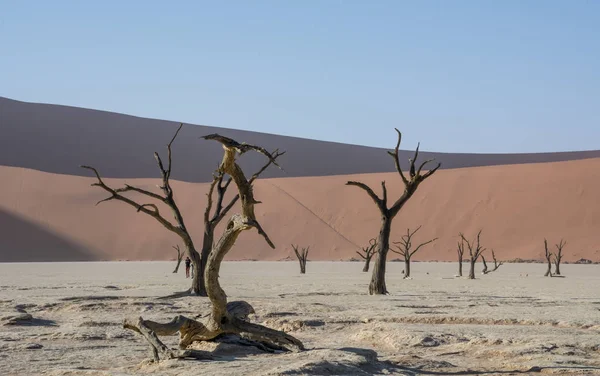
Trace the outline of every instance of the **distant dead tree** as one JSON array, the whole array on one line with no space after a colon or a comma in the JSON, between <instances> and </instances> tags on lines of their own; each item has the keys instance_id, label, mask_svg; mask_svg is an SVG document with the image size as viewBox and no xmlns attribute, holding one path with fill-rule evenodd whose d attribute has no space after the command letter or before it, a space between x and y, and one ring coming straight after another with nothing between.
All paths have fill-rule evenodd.
<instances>
[{"instance_id":1,"label":"distant dead tree","mask_svg":"<svg viewBox=\"0 0 600 376\"><path fill-rule=\"evenodd\" d=\"M307 258L309 251L310 247L302 248L300 252L298 249L298 246L293 244L292 243L292 247L299 261L300 267L300 272L301 274L305 274L306 270L306 266Z\"/></svg>"},{"instance_id":2,"label":"distant dead tree","mask_svg":"<svg viewBox=\"0 0 600 376\"><path fill-rule=\"evenodd\" d=\"M392 249L392 252L399 254L403 256L405 264L404 275L403 279L409 278L411 270L410 267L410 262L413 255L424 246L438 239L436 238L432 239L418 245L416 248L412 249L413 247L412 238L417 231L422 227L420 225L417 229L411 232L410 229L407 229L407 233L401 237L401 241L394 243L398 249L397 251Z\"/></svg>"},{"instance_id":3,"label":"distant dead tree","mask_svg":"<svg viewBox=\"0 0 600 376\"><path fill-rule=\"evenodd\" d=\"M400 131L396 129L398 137L397 144L393 152L388 151L388 153L394 160L395 166L404 184L404 191L400 197L388 208L388 204L387 189L384 181L381 182L382 190L382 195L381 199L369 186L361 182L353 181L348 181L345 185L355 186L364 190L375 203L380 212L382 221L377 246L377 258L369 287L369 294L388 294L386 286L385 277L386 261L390 243L391 224L394 218L406 203L413 196L420 184L436 172L441 167L439 163L432 169L422 175L421 172L426 165L435 159L425 160L417 169L415 166L419 151L419 144L417 147L413 158L409 160L410 164L409 169L409 177L407 178L401 168L399 158L399 149L402 136Z\"/></svg>"},{"instance_id":4,"label":"distant dead tree","mask_svg":"<svg viewBox=\"0 0 600 376\"><path fill-rule=\"evenodd\" d=\"M198 252L186 225L182 214L176 202L170 180L172 168L172 145L183 126L181 123L175 134L167 146L167 165L165 166L158 152L153 153L162 177L162 183L159 187L163 195L126 184L121 188L114 189L105 184L97 170L89 165L80 167L93 171L98 181L91 185L100 187L110 194L109 198L99 201L96 205L106 201L115 200L123 202L135 208L137 212L141 212L154 218L165 228L180 237L192 262L192 286L186 293L202 296L208 296L204 283L204 275L206 267L206 263L214 242L214 234L215 228L239 199L239 194L232 198L227 205L223 206L224 195L231 181L231 177L223 184L225 173L221 170L217 170L209 187L208 201L204 216L204 234L201 253ZM171 211L176 223L169 222L159 211L159 205L152 203L141 204L127 197L126 193L137 193L160 204L166 205ZM250 178L250 184L265 170L272 164L279 165L274 161L283 154L275 151L264 166ZM214 201L216 201L214 213L210 215ZM215 187L217 196L215 200L213 198ZM250 149L244 148L242 153Z\"/></svg>"},{"instance_id":5,"label":"distant dead tree","mask_svg":"<svg viewBox=\"0 0 600 376\"><path fill-rule=\"evenodd\" d=\"M461 241L465 244L469 251L470 261L470 267L468 279L475 279L475 264L477 260L485 250L481 245L480 241L480 237L482 230L480 230L477 235L475 239L471 242L466 239L462 233L459 234Z\"/></svg>"},{"instance_id":6,"label":"distant dead tree","mask_svg":"<svg viewBox=\"0 0 600 376\"><path fill-rule=\"evenodd\" d=\"M173 273L177 273L183 258L183 254L180 249L179 245L174 246L173 247L177 252L177 261L176 266L173 272Z\"/></svg>"},{"instance_id":7,"label":"distant dead tree","mask_svg":"<svg viewBox=\"0 0 600 376\"><path fill-rule=\"evenodd\" d=\"M553 255L550 251L549 253L547 241L548 240L544 239L545 257L545 258L547 262L547 269L545 274L543 275L547 277L552 277L552 270L551 272L552 266L552 257Z\"/></svg>"},{"instance_id":8,"label":"distant dead tree","mask_svg":"<svg viewBox=\"0 0 600 376\"><path fill-rule=\"evenodd\" d=\"M372 258L375 253L375 248L377 245L377 240L376 238L372 238L369 242L369 246L365 247L362 247L362 253L358 251L355 252L359 255L359 256L365 260L365 263L362 271L364 272L368 272L369 270L370 262Z\"/></svg>"},{"instance_id":9,"label":"distant dead tree","mask_svg":"<svg viewBox=\"0 0 600 376\"><path fill-rule=\"evenodd\" d=\"M464 238L461 238L457 245L458 265L459 266L458 271L458 276L461 277L463 276L462 269L463 271L463 259L465 247L465 243L463 239Z\"/></svg>"},{"instance_id":10,"label":"distant dead tree","mask_svg":"<svg viewBox=\"0 0 600 376\"><path fill-rule=\"evenodd\" d=\"M561 275L560 270L560 265L563 256L562 251L567 242L562 239L561 240L559 244L554 244L557 249L557 251L555 255L554 254L555 258L554 262L555 264L555 275L559 276Z\"/></svg>"},{"instance_id":11,"label":"distant dead tree","mask_svg":"<svg viewBox=\"0 0 600 376\"><path fill-rule=\"evenodd\" d=\"M245 301L228 302L226 294L219 283L219 274L222 261L233 246L241 232L255 228L271 248L276 248L260 224L255 214L255 205L261 203L255 199L252 184L253 178L247 179L241 167L237 164L236 157L250 150L255 150L265 154L273 164L277 153L271 154L263 148L251 145L238 143L232 139L215 134L202 137L207 140L215 140L222 144L225 152L217 173L231 175L239 193L241 204L241 213L235 214L228 220L221 236L212 249L208 257L204 278L206 289L211 305L211 312L204 320L200 321L180 315L166 323L159 323L138 317L124 320L123 326L142 335L148 342L155 361L162 359L182 358L213 359L209 352L187 348L195 341L210 341L223 334L230 334L243 344L252 344L264 350L278 349L283 350L297 349L304 350L303 344L296 338L283 332L253 323L248 321L248 314L254 312L253 307ZM180 333L179 350L170 349L157 336L173 335Z\"/></svg>"},{"instance_id":12,"label":"distant dead tree","mask_svg":"<svg viewBox=\"0 0 600 376\"><path fill-rule=\"evenodd\" d=\"M495 256L494 250L492 250L492 256L494 264L494 265L493 269L489 270L484 256L482 253L481 256L484 267L482 271L483 274L487 274L496 271L503 263L502 261L498 262Z\"/></svg>"}]
</instances>

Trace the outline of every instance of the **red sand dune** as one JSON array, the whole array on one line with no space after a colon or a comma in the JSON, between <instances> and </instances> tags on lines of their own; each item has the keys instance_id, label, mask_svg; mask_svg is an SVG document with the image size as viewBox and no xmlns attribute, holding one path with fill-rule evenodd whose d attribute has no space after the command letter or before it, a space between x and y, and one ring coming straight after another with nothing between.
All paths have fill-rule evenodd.
<instances>
[{"instance_id":1,"label":"red sand dune","mask_svg":"<svg viewBox=\"0 0 600 376\"><path fill-rule=\"evenodd\" d=\"M162 152L177 127L177 123L72 107L20 102L0 97L0 261L142 260L171 259L175 255L171 247L180 240L150 218L121 203L111 202L95 207L95 202L105 197L102 190L89 186L94 180L79 164L94 165L114 186L129 182L153 190L158 176L152 152ZM543 237L553 244L563 238L567 239L565 260L585 258L600 262L600 207L595 200L600 187L600 158L600 151L524 154L471 154L421 153L422 158L437 157L445 168L425 182L394 222L393 240L398 240L407 227L423 226L418 239L440 238L415 257L421 260L454 260L456 243L459 231L471 237L482 227L484 245L495 250L500 259L540 259L543 252ZM265 203L258 207L259 219L278 247L271 250L255 232L244 232L228 259L277 260L292 256L291 243L311 247L310 260L339 260L354 257L356 251L378 233L379 213L364 191L344 185L349 178L363 180L379 192L381 179L387 180L391 198L401 191L401 182L385 149L367 147L187 124L174 145L174 182L177 200L199 246L203 229L201 221L208 184L196 182L209 180L223 152L218 143L199 140L199 136L215 132L272 149L279 148L287 152L280 161L287 174L273 168L256 185L256 197ZM263 164L263 156L253 153L243 156L241 165L251 172ZM402 151L402 159L406 160L413 151Z\"/></svg>"},{"instance_id":2,"label":"red sand dune","mask_svg":"<svg viewBox=\"0 0 600 376\"><path fill-rule=\"evenodd\" d=\"M417 240L438 237L438 241L417 254L416 260L454 260L457 236L460 231L471 237L483 227L482 239L486 247L495 249L498 259L542 259L544 236L552 244L566 238L565 260L572 261L582 258L600 261L600 207L596 202L600 189L600 158L577 161L441 170L424 183L395 220L392 238L398 240L407 226L424 225ZM105 197L100 188L92 187L93 178L45 173L24 168L0 167L0 228L4 228L0 252L0 261L32 261L53 259L57 244L66 244L62 252L73 252L72 259L141 260L165 260L174 258L172 247L179 240L152 219L119 202L110 202L94 207L95 202ZM277 260L293 255L290 243L311 246L310 260L336 260L352 258L357 249L378 233L379 216L374 204L363 191L343 184L350 179L363 181L379 191L381 180L386 180L391 198L400 194L401 180L395 172L346 176L311 177L257 180L256 197L265 203L257 207L258 218L277 246L274 251L253 231L244 232L227 259ZM207 187L206 183L187 183L175 181L176 198L195 237L197 245L201 243L202 225L201 221ZM106 179L111 184L120 186L124 181L154 190L157 179Z\"/></svg>"}]
</instances>

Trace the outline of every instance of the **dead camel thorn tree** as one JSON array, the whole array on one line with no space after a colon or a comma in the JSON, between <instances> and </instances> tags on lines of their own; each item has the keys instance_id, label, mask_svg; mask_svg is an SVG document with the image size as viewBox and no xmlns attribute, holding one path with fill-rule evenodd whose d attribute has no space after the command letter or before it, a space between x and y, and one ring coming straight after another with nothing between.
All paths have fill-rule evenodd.
<instances>
[{"instance_id":1,"label":"dead camel thorn tree","mask_svg":"<svg viewBox=\"0 0 600 376\"><path fill-rule=\"evenodd\" d=\"M300 252L297 247L299 246L292 244L293 249L299 261L300 267L300 273L305 275L306 271L306 266L307 258L309 251L310 247L304 248L302 248Z\"/></svg>"},{"instance_id":2,"label":"dead camel thorn tree","mask_svg":"<svg viewBox=\"0 0 600 376\"><path fill-rule=\"evenodd\" d=\"M459 235L461 239L461 244L463 241L469 251L470 261L470 267L468 279L475 279L475 264L477 260L482 254L486 250L481 245L480 241L480 237L482 230L480 230L477 235L475 239L470 243L461 232Z\"/></svg>"},{"instance_id":3,"label":"dead camel thorn tree","mask_svg":"<svg viewBox=\"0 0 600 376\"><path fill-rule=\"evenodd\" d=\"M555 258L554 262L555 264L555 275L559 276L561 275L560 270L560 265L563 256L562 251L567 242L562 239L561 240L559 244L554 244L557 249L557 251L555 255L554 254Z\"/></svg>"},{"instance_id":4,"label":"dead camel thorn tree","mask_svg":"<svg viewBox=\"0 0 600 376\"><path fill-rule=\"evenodd\" d=\"M358 251L355 252L359 255L359 256L365 260L365 262L364 266L362 270L364 272L368 272L369 270L370 262L372 258L375 253L375 248L377 245L377 240L376 238L372 238L369 242L369 246L365 247L362 247L362 253Z\"/></svg>"},{"instance_id":5,"label":"dead camel thorn tree","mask_svg":"<svg viewBox=\"0 0 600 376\"><path fill-rule=\"evenodd\" d=\"M545 257L548 266L546 272L543 276L548 276L552 277L553 275L551 270L552 268L552 256L554 256L555 271L554 275L559 276L561 275L560 270L560 264L562 260L563 256L562 250L566 244L566 240L565 242L562 238L559 244L555 244L557 251L556 253L551 253L548 249L547 240L544 238Z\"/></svg>"},{"instance_id":6,"label":"dead camel thorn tree","mask_svg":"<svg viewBox=\"0 0 600 376\"><path fill-rule=\"evenodd\" d=\"M180 249L179 245L174 246L173 247L177 252L177 261L176 266L173 272L174 273L176 274L177 273L183 258L183 254Z\"/></svg>"},{"instance_id":7,"label":"dead camel thorn tree","mask_svg":"<svg viewBox=\"0 0 600 376\"><path fill-rule=\"evenodd\" d=\"M381 227L377 243L377 258L369 287L369 294L388 294L385 282L385 278L386 260L389 248L390 242L391 225L394 218L406 203L413 196L420 184L436 172L442 164L438 164L434 168L421 175L424 166L435 159L425 160L417 169L415 166L419 151L419 145L417 146L413 158L408 160L410 162L408 179L401 168L399 158L399 150L402 136L400 131L396 129L398 136L397 144L393 152L388 150L388 154L394 159L395 166L404 184L405 189L401 196L388 209L388 204L387 189L384 181L381 182L382 190L382 197L380 198L370 187L363 183L355 181L348 181L345 185L355 186L364 190L371 198L379 209L381 216Z\"/></svg>"},{"instance_id":8,"label":"dead camel thorn tree","mask_svg":"<svg viewBox=\"0 0 600 376\"><path fill-rule=\"evenodd\" d=\"M412 238L417 231L422 227L420 225L417 229L411 232L410 229L407 229L407 233L403 235L401 241L393 243L397 245L398 250L392 250L392 252L396 253L404 257L405 264L404 275L404 279L410 278L410 271L411 273L410 263L412 256L424 246L433 242L438 239L435 238L420 244L413 250Z\"/></svg>"},{"instance_id":9,"label":"dead camel thorn tree","mask_svg":"<svg viewBox=\"0 0 600 376\"><path fill-rule=\"evenodd\" d=\"M232 178L223 183L225 174L219 169L213 176L209 189L207 206L204 215L204 234L201 252L199 253L187 228L182 214L176 202L170 182L172 167L172 145L183 126L181 123L175 134L167 146L167 166L165 167L162 159L158 153L153 153L162 177L162 183L159 187L163 194L159 194L126 184L123 188L114 189L106 185L95 168L88 166L80 166L93 171L99 181L91 185L100 187L110 194L109 198L99 201L96 205L106 201L115 200L123 202L133 207L139 212L146 214L156 219L163 227L179 236L182 240L187 254L192 261L193 275L191 288L180 295L189 294L203 296L208 296L204 284L204 277L208 256L213 246L215 228L239 199L239 194L232 198L227 205L223 205L224 197ZM158 203L166 205L172 211L175 223L168 221L159 211L158 206L154 203L141 204L129 198L125 194L133 192L138 193ZM264 171L272 164L278 166L275 160L284 153L275 151L264 166L251 177L250 184ZM241 153L251 150L252 146L240 144ZM216 200L212 199L216 189ZM214 212L210 214L214 204Z\"/></svg>"},{"instance_id":10,"label":"dead camel thorn tree","mask_svg":"<svg viewBox=\"0 0 600 376\"><path fill-rule=\"evenodd\" d=\"M270 154L265 149L250 145L239 143L215 133L202 138L220 142L224 150L224 155L218 170L218 174L226 174L232 177L239 193L241 204L241 213L235 214L229 219L223 233L212 249L208 257L204 277L207 294L212 306L209 315L200 321L179 315L167 323L159 323L141 318L125 319L123 326L140 334L149 342L154 361L166 358L185 358L208 359L213 358L209 352L188 349L189 345L196 341L209 341L226 334L242 337L238 339L240 343L246 344L251 343L262 349L292 349L305 350L301 341L285 333L246 321L247 314L254 311L251 305L245 302L227 302L227 297L219 282L219 272L222 261L243 231L256 229L271 248L275 248L273 243L258 221L255 215L255 205L261 203L254 198L252 183L253 179L248 180L236 160L237 156L249 150L256 150L266 155L273 163L277 153ZM157 335L173 335L180 334L179 350L173 350L164 345Z\"/></svg>"},{"instance_id":11,"label":"dead camel thorn tree","mask_svg":"<svg viewBox=\"0 0 600 376\"><path fill-rule=\"evenodd\" d=\"M494 264L494 265L493 269L489 270L484 256L482 253L481 256L484 267L482 271L482 274L487 274L496 271L503 263L502 261L498 262L495 256L494 250L491 251Z\"/></svg>"},{"instance_id":12,"label":"dead camel thorn tree","mask_svg":"<svg viewBox=\"0 0 600 376\"><path fill-rule=\"evenodd\" d=\"M460 241L459 241L457 246L458 264L459 268L458 269L458 277L462 277L463 275L462 271L463 269L463 259L465 248L465 242L463 238L461 237Z\"/></svg>"}]
</instances>

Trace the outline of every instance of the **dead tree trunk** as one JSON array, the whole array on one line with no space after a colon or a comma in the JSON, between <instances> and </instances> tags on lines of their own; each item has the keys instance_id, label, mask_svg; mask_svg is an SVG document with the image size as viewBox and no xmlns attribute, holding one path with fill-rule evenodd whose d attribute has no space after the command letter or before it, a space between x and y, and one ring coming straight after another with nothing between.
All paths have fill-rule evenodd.
<instances>
[{"instance_id":1,"label":"dead tree trunk","mask_svg":"<svg viewBox=\"0 0 600 376\"><path fill-rule=\"evenodd\" d=\"M362 271L364 272L368 272L369 270L370 262L375 252L375 248L377 245L377 240L376 238L372 238L369 242L369 246L365 247L362 248L362 253L358 251L356 252L359 256L365 260L365 263Z\"/></svg>"},{"instance_id":2,"label":"dead tree trunk","mask_svg":"<svg viewBox=\"0 0 600 376\"><path fill-rule=\"evenodd\" d=\"M293 249L299 261L300 267L300 272L301 274L305 274L306 270L306 266L307 258L309 250L310 247L304 248L303 247L301 251L298 250L298 246L292 244Z\"/></svg>"},{"instance_id":3,"label":"dead tree trunk","mask_svg":"<svg viewBox=\"0 0 600 376\"><path fill-rule=\"evenodd\" d=\"M483 271L482 269L482 274L487 274L496 271L502 264L503 266L503 262L498 262L495 256L495 254L494 250L491 251L494 264L494 265L493 269L489 270L488 269L487 264L483 255L483 253L481 256L484 267Z\"/></svg>"},{"instance_id":4,"label":"dead tree trunk","mask_svg":"<svg viewBox=\"0 0 600 376\"><path fill-rule=\"evenodd\" d=\"M212 249L208 257L204 277L207 294L212 306L211 312L203 322L177 315L170 323L159 323L139 318L124 320L124 327L142 334L150 345L155 361L161 358L190 358L210 359L210 354L200 351L186 349L193 341L204 341L211 340L222 334L242 335L247 339L270 344L286 349L293 348L304 351L303 343L286 333L246 321L247 313L254 311L250 305L244 302L228 303L226 295L219 283L219 273L222 260L234 244L242 231L255 228L271 247L276 248L259 223L254 212L254 205L260 202L254 198L251 182L247 179L236 161L237 153L242 154L250 150L256 150L266 155L276 165L275 158L280 154L276 152L272 154L261 148L246 144L240 144L233 140L216 134L203 137L208 140L215 140L221 143L225 151L219 170L231 176L239 191L242 213L233 215L229 221L221 237ZM161 342L157 335L175 335L178 331L180 336L179 351L171 350ZM244 312L239 313L239 306Z\"/></svg>"},{"instance_id":5,"label":"dead tree trunk","mask_svg":"<svg viewBox=\"0 0 600 376\"><path fill-rule=\"evenodd\" d=\"M487 274L489 272L488 269L486 261L483 254L482 256L481 254L482 264L483 262L483 267L482 274Z\"/></svg>"},{"instance_id":6,"label":"dead tree trunk","mask_svg":"<svg viewBox=\"0 0 600 376\"><path fill-rule=\"evenodd\" d=\"M566 245L566 241L565 241L561 239L560 243L555 245L557 249L557 253L555 255L555 261L554 259L555 267L555 272L554 274L559 276L561 275L560 270L560 265L563 255L562 256L562 251L565 245Z\"/></svg>"},{"instance_id":7,"label":"dead tree trunk","mask_svg":"<svg viewBox=\"0 0 600 376\"><path fill-rule=\"evenodd\" d=\"M480 243L480 235L482 231L481 229L477 235L475 240L472 241L472 243L467 240L461 232L459 235L461 240L467 247L469 251L470 259L470 267L468 279L475 279L475 265L478 259L482 254L485 250Z\"/></svg>"},{"instance_id":8,"label":"dead tree trunk","mask_svg":"<svg viewBox=\"0 0 600 376\"><path fill-rule=\"evenodd\" d=\"M396 200L392 206L388 208L387 199L387 191L384 180L381 184L382 186L382 197L380 198L370 187L363 183L355 181L348 181L345 185L356 186L366 191L379 209L381 216L381 228L378 239L377 254L377 258L369 287L369 294L388 294L385 282L385 271L387 254L389 249L389 240L392 222L394 218L416 191L419 185L439 169L440 164L422 175L421 172L424 166L434 160L426 160L416 169L415 164L418 157L419 150L419 146L417 146L414 156L410 161L409 172L409 178L407 178L401 168L399 158L399 149L401 141L401 132L396 128L398 136L397 144L393 152L388 152L394 160L395 166L404 184L405 189L402 195Z\"/></svg>"},{"instance_id":9,"label":"dead tree trunk","mask_svg":"<svg viewBox=\"0 0 600 376\"><path fill-rule=\"evenodd\" d=\"M408 228L406 235L403 235L401 241L394 242L399 251L393 250L391 251L404 257L405 267L404 279L410 278L410 262L413 255L422 247L438 239L435 238L420 244L412 251L412 237L421 227L420 225L417 229L412 232Z\"/></svg>"},{"instance_id":10,"label":"dead tree trunk","mask_svg":"<svg viewBox=\"0 0 600 376\"><path fill-rule=\"evenodd\" d=\"M178 270L180 266L181 262L183 258L183 254L181 251L178 244L177 245L172 247L177 251L177 261L176 266L173 272L174 274L178 273Z\"/></svg>"},{"instance_id":11,"label":"dead tree trunk","mask_svg":"<svg viewBox=\"0 0 600 376\"><path fill-rule=\"evenodd\" d=\"M463 259L465 247L464 241L461 237L461 241L458 242L457 252L458 256L458 267L459 265L458 272L458 276L461 277L463 276Z\"/></svg>"},{"instance_id":12,"label":"dead tree trunk","mask_svg":"<svg viewBox=\"0 0 600 376\"><path fill-rule=\"evenodd\" d=\"M546 277L552 277L552 270L551 272L552 266L552 258L553 254L548 250L547 240L545 238L544 240L545 254L545 258L547 262L547 269L545 274L543 275Z\"/></svg>"},{"instance_id":13,"label":"dead tree trunk","mask_svg":"<svg viewBox=\"0 0 600 376\"><path fill-rule=\"evenodd\" d=\"M208 257L214 245L214 235L215 229L239 199L239 194L237 194L224 206L225 195L232 180L231 177L224 182L224 173L218 170L214 175L207 196L207 206L204 213L204 233L200 260L198 264L194 264L194 275L193 286L198 286L199 295L203 296L207 296L204 278ZM248 180L251 185L277 158L286 152L277 153Z\"/></svg>"}]
</instances>

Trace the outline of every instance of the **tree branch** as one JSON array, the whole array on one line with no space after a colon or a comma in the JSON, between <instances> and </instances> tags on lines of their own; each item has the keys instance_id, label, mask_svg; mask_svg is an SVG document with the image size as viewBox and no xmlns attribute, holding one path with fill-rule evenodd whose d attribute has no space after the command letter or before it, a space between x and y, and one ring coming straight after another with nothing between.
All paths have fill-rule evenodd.
<instances>
[{"instance_id":1,"label":"tree branch","mask_svg":"<svg viewBox=\"0 0 600 376\"><path fill-rule=\"evenodd\" d=\"M393 157L395 164L396 169L397 171L400 175L405 185L409 185L409 182L402 171L399 159L399 148L401 143L402 137L402 135L400 131L396 128L395 129L398 135L398 138L396 146L393 152L388 151L388 154Z\"/></svg>"},{"instance_id":2,"label":"tree branch","mask_svg":"<svg viewBox=\"0 0 600 376\"><path fill-rule=\"evenodd\" d=\"M346 185L359 187L360 188L367 192L367 193L380 209L383 212L387 211L387 207L385 205L384 201L378 197L376 193L368 186L365 184L361 182L353 181L347 181ZM387 191L385 191L386 196L387 195Z\"/></svg>"},{"instance_id":3,"label":"tree branch","mask_svg":"<svg viewBox=\"0 0 600 376\"><path fill-rule=\"evenodd\" d=\"M158 209L155 204L140 204L122 195L112 188L106 185L100 176L99 172L94 167L82 165L81 168L87 169L93 171L99 181L91 185L100 187L112 195L110 197L98 202L96 205L102 202L112 200L117 200L125 203L135 208L137 212L142 212L154 218L166 228L171 231L181 235L180 229L175 226L159 214ZM146 209L153 206L154 210Z\"/></svg>"}]
</instances>

